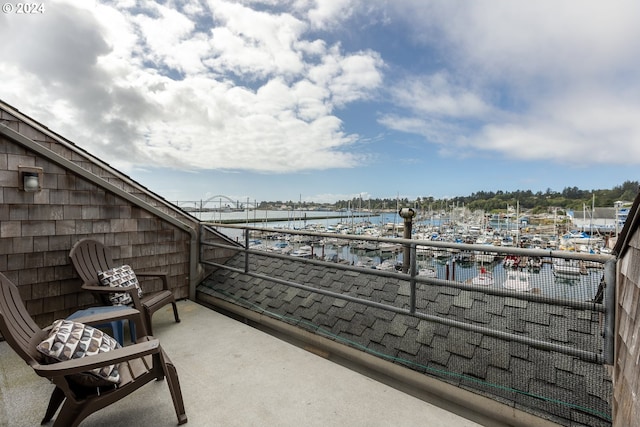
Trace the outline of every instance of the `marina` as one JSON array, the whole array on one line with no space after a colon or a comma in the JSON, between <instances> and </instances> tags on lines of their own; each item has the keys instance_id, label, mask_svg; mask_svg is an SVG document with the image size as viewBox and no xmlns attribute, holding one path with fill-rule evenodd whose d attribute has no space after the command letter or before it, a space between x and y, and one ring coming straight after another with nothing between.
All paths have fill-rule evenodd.
<instances>
[{"instance_id":1,"label":"marina","mask_svg":"<svg viewBox=\"0 0 640 427\"><path fill-rule=\"evenodd\" d=\"M484 288L497 288L520 292L529 292L550 297L591 302L597 293L603 274L603 265L592 262L545 257L527 257L495 252L495 248L522 248L560 250L589 253L608 253L604 238L585 236L584 232L561 235L526 232L527 228L512 226L518 222L497 221L482 223L483 216L468 222L456 222L443 215L419 217L412 226L411 239L424 241L424 245L416 245L416 276L455 281ZM283 218L283 212L279 211L253 212L253 218L263 217L255 222L248 212L210 213L219 228L240 243L244 238L240 229L225 227L219 220L230 220L233 216L239 221L243 215L247 226L264 228L270 231L251 230L250 238L251 249L386 271L400 272L403 264L403 246L388 240L403 236L404 224L396 212L373 215L353 215L348 212L288 212L286 221L273 222L269 218ZM482 249L467 251L430 245L431 242L445 242L481 245ZM346 235L367 237L362 240L345 239ZM290 234L289 229L310 234ZM385 241L372 241L371 238L385 238Z\"/></svg>"},{"instance_id":2,"label":"marina","mask_svg":"<svg viewBox=\"0 0 640 427\"><path fill-rule=\"evenodd\" d=\"M565 219L561 227L555 218L538 219L538 223L533 223L534 219L527 216L514 217L495 215L487 215L482 212L470 212L464 209L457 211L417 212L412 225L412 238L431 241L440 241L508 247L554 249L591 253L608 253L608 239L612 234L611 228L607 233L593 227L590 232L582 230L578 222L569 222ZM192 212L202 221L220 224L241 224L252 227L279 228L285 230L305 230L313 232L371 236L376 237L403 237L404 223L397 211L389 210L383 212L343 210L339 211L317 210L270 210L248 209L244 211ZM234 238L242 237L231 231L230 236Z\"/></svg>"},{"instance_id":3,"label":"marina","mask_svg":"<svg viewBox=\"0 0 640 427\"><path fill-rule=\"evenodd\" d=\"M550 297L583 301L592 301L598 291L598 287L603 277L603 265L594 262L566 261L566 267L571 270L560 269L558 265L565 266L565 259L537 259L522 257L491 255L487 257L487 253L468 254L461 251L449 251L439 248L430 249L425 245L421 251L416 253L417 276L456 281L474 286L500 288L521 292L530 292ZM403 254L401 245L395 245L394 251L382 250L338 240L331 242L324 239L300 242L283 240L279 239L253 239L251 249L261 250L294 256L327 261L380 270L400 272L403 264ZM519 258L514 263L513 258Z\"/></svg>"},{"instance_id":4,"label":"marina","mask_svg":"<svg viewBox=\"0 0 640 427\"><path fill-rule=\"evenodd\" d=\"M554 270L554 265L551 260L547 260L538 268L527 267L525 262L523 267L509 267L504 264L504 258L497 257L490 263L471 261L458 261L453 254L448 257L436 257L425 255L419 256L417 262L418 274L423 271L435 271L435 278L446 280L453 280L467 284L489 287L493 287L509 289L516 291L528 291L551 297L584 301L591 301L595 296L602 278L603 270L601 265L593 268L582 268L582 273L568 275L558 274ZM349 251L349 247L344 247L339 250L339 259L346 260L354 265L360 265L366 268L378 268L383 269L393 265L397 272L402 264L402 252L389 257L378 254L372 256L354 251ZM323 249L328 259L335 259L336 248L316 247L314 253L321 254Z\"/></svg>"}]
</instances>

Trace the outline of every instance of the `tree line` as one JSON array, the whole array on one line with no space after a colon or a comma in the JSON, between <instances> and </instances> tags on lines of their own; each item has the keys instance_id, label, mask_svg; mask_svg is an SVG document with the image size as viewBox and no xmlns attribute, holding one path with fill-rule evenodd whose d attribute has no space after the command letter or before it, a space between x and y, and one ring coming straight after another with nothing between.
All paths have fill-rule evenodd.
<instances>
[{"instance_id":1,"label":"tree line","mask_svg":"<svg viewBox=\"0 0 640 427\"><path fill-rule=\"evenodd\" d=\"M503 191L479 191L470 195L443 199L437 199L431 196L417 197L414 201L407 198L375 198L363 199L359 197L355 197L349 200L340 200L332 204L325 204L302 201L298 202L290 201L260 202L258 208L269 209L278 208L283 205L306 209L322 207L326 209L337 210L350 210L366 209L375 211L386 210L394 210L398 207L411 207L421 210L446 210L456 207L465 207L471 210L482 210L486 212L497 212L504 211L508 205L515 207L517 203L521 210L530 210L533 214L548 212L553 208L557 208L573 210L582 210L584 206L607 207L613 207L617 201L632 202L638 193L640 185L639 181L626 181L622 184L611 189L582 190L577 187L567 187L560 191L554 191L549 188L544 192L540 191L536 192L529 190Z\"/></svg>"},{"instance_id":2,"label":"tree line","mask_svg":"<svg viewBox=\"0 0 640 427\"><path fill-rule=\"evenodd\" d=\"M554 191L549 188L544 192L540 191L536 192L529 190L503 191L480 191L467 196L463 196L446 199L436 199L430 196L419 197L415 200L386 198L381 198L362 200L361 198L355 197L350 200L341 200L332 205L336 209L369 209L374 210L393 209L397 206L402 207L412 207L422 210L446 210L451 208L464 206L472 210L484 210L485 212L504 211L508 205L514 206L518 204L521 210L531 210L533 214L546 212L555 207L574 210L582 210L584 206L607 207L613 207L616 201L632 202L637 195L640 185L639 181L626 181L622 184L611 189L587 190L582 190L577 187L567 187L560 191ZM311 207L313 203L303 203L303 206Z\"/></svg>"}]
</instances>

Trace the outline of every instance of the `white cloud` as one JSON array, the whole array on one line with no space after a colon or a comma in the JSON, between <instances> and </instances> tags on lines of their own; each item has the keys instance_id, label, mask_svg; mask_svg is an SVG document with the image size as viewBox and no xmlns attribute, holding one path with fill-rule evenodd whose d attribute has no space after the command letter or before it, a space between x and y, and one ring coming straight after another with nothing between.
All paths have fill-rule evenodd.
<instances>
[{"instance_id":1,"label":"white cloud","mask_svg":"<svg viewBox=\"0 0 640 427\"><path fill-rule=\"evenodd\" d=\"M428 142L444 145L456 143L460 137L460 127L453 122L427 116L420 117L409 115L405 116L396 114L385 114L379 118L379 122L390 129L407 133L411 133L423 136ZM451 136L456 136L455 140L451 140Z\"/></svg>"},{"instance_id":2,"label":"white cloud","mask_svg":"<svg viewBox=\"0 0 640 427\"><path fill-rule=\"evenodd\" d=\"M195 73L202 72L205 68L201 61L209 49L208 41L203 34L194 34L195 23L188 17L177 11L161 5L154 5L156 15L152 16L140 14L133 15L126 17L132 25L134 31L139 31L139 38L135 44L145 46L145 50L138 53L147 60L157 64L161 64L171 69L186 73Z\"/></svg>"},{"instance_id":3,"label":"white cloud","mask_svg":"<svg viewBox=\"0 0 640 427\"><path fill-rule=\"evenodd\" d=\"M312 0L305 3L312 5L308 12L308 17L312 26L316 28L325 28L334 26L351 16L353 12L353 1L347 0Z\"/></svg>"},{"instance_id":4,"label":"white cloud","mask_svg":"<svg viewBox=\"0 0 640 427\"><path fill-rule=\"evenodd\" d=\"M456 0L425 4L419 0L392 3L396 13L409 23L416 38L424 43L434 43L434 38L443 46L451 59L473 68L465 70L470 73L484 72L486 78L513 79L551 76L560 72L562 78L596 72L610 72L612 65L636 63L637 59L628 57L631 50L637 52L640 45L640 29L636 24L636 17L640 15L640 4L632 0L623 0L612 3L602 2L598 0L585 0L578 3L572 0L544 0L524 3L507 0L482 0L471 2Z\"/></svg>"},{"instance_id":5,"label":"white cloud","mask_svg":"<svg viewBox=\"0 0 640 427\"><path fill-rule=\"evenodd\" d=\"M404 20L418 43L440 52L439 60L428 74L405 76L391 90L394 103L405 111L381 116L380 122L390 128L424 136L427 141L463 151L474 149L519 160L545 160L574 165L639 163L640 157L640 123L634 119L640 110L640 82L635 71L640 67L640 27L635 22L640 13L640 3L629 0L617 2L550 0L523 3L505 0L456 1L429 3L417 0L388 4L396 17Z\"/></svg>"},{"instance_id":6,"label":"white cloud","mask_svg":"<svg viewBox=\"0 0 640 427\"><path fill-rule=\"evenodd\" d=\"M479 95L472 92L469 88L452 84L443 72L431 75L412 77L402 81L390 91L395 103L406 108L410 108L418 114L430 114L452 118L469 117L482 117L492 112L492 107L483 101Z\"/></svg>"},{"instance_id":7,"label":"white cloud","mask_svg":"<svg viewBox=\"0 0 640 427\"><path fill-rule=\"evenodd\" d=\"M114 6L72 0L52 4L41 20L22 23L10 22L0 33L19 35L30 42L34 52L22 52L5 43L0 68L9 84L0 84L2 98L27 111L59 132L118 167L128 170L135 165L284 172L356 166L366 158L347 149L358 137L344 132L341 121L334 113L335 108L369 96L382 82L382 60L373 52L344 53L338 45L327 45L323 40L304 38L311 24L304 16L255 10L240 3L217 0L194 4L184 10L172 3L161 5L149 2L142 9L131 2L120 2ZM313 3L325 18L334 8ZM33 93L39 104L24 100L23 93Z\"/></svg>"},{"instance_id":8,"label":"white cloud","mask_svg":"<svg viewBox=\"0 0 640 427\"><path fill-rule=\"evenodd\" d=\"M530 115L517 117L509 123L488 124L470 143L480 149L502 151L510 157L520 159L551 159L565 164L577 166L607 164L615 164L626 165L637 164L640 158L640 147L637 143L640 139L640 124L637 120L640 110L640 103L629 103L622 99L612 98L606 94L590 92L540 103Z\"/></svg>"},{"instance_id":9,"label":"white cloud","mask_svg":"<svg viewBox=\"0 0 640 427\"><path fill-rule=\"evenodd\" d=\"M274 14L254 10L235 3L225 1L211 0L210 5L214 18L222 26L213 30L212 45L218 56L210 62L212 67L222 66L240 74L250 73L262 78L270 76L275 73L294 76L303 71L304 65L300 52L295 50L295 45L308 25L288 13Z\"/></svg>"},{"instance_id":10,"label":"white cloud","mask_svg":"<svg viewBox=\"0 0 640 427\"><path fill-rule=\"evenodd\" d=\"M286 172L356 167L373 156L354 149L365 138L350 131L340 118L360 115L376 101L379 124L396 131L419 135L445 153L487 153L508 158L553 160L568 164L627 163L640 160L640 125L636 124L640 106L640 27L635 22L640 4L632 0L615 2L550 0L523 3L503 0L428 2L421 1L261 0L142 3L57 0L38 19L20 20L0 15L0 36L25 42L0 44L0 97L119 168L143 166ZM391 26L389 46L356 33L362 29L386 31ZM365 106L361 111L348 111L350 105ZM404 73L401 66L421 64ZM416 44L397 47L397 41ZM357 124L366 129L366 119Z\"/></svg>"}]
</instances>

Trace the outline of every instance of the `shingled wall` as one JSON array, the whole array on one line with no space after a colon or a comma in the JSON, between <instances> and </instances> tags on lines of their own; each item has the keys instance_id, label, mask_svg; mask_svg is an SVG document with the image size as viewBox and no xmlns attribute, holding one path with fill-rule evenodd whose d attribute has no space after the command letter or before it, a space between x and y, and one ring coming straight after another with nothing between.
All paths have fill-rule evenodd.
<instances>
[{"instance_id":1,"label":"shingled wall","mask_svg":"<svg viewBox=\"0 0 640 427\"><path fill-rule=\"evenodd\" d=\"M98 240L111 247L116 262L131 265L137 272L151 269L167 271L169 284L178 299L189 297L190 281L197 281L206 273L199 265L195 271L197 277L190 277L191 241L200 232L198 220L182 211L75 145L5 104L0 103L0 123L8 128L0 133L0 270L18 286L28 309L39 325L44 326L81 308L95 304L94 296L80 290L81 283L70 263L68 255L73 244L81 238L88 237ZM42 189L36 192L22 191L19 168L37 168L41 171ZM60 165L59 158L69 161L82 170L74 171ZM135 197L135 202L113 192L113 186ZM29 148L22 138L37 144L38 151ZM153 288L162 286L158 280L143 285ZM227 254L220 250L214 257L224 258ZM178 221L169 221L158 212ZM19 139L12 131L18 132Z\"/></svg>"},{"instance_id":2,"label":"shingled wall","mask_svg":"<svg viewBox=\"0 0 640 427\"><path fill-rule=\"evenodd\" d=\"M638 308L640 303L640 220L637 216L640 201L637 197L616 247L616 251L620 254L621 259L619 266L616 294L617 303L616 322L616 353L613 377L614 388L613 403L614 426L619 427L635 426L640 424L640 352L640 312Z\"/></svg>"}]
</instances>

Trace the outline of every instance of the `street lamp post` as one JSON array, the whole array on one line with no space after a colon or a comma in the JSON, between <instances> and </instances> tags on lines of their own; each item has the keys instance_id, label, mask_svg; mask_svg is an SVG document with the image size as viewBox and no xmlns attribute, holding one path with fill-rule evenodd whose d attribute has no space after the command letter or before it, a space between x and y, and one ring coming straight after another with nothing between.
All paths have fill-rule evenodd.
<instances>
[{"instance_id":1,"label":"street lamp post","mask_svg":"<svg viewBox=\"0 0 640 427\"><path fill-rule=\"evenodd\" d=\"M411 208L403 208L399 210L399 215L403 218L404 222L404 226L403 237L406 239L411 239L412 231L412 220L415 215L415 210ZM402 272L405 273L409 272L411 252L411 247L409 244L405 244L403 250L403 259Z\"/></svg>"}]
</instances>

